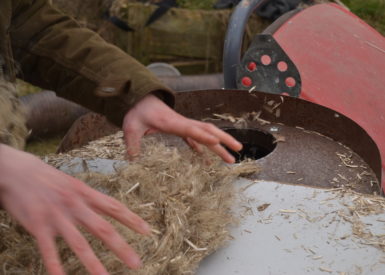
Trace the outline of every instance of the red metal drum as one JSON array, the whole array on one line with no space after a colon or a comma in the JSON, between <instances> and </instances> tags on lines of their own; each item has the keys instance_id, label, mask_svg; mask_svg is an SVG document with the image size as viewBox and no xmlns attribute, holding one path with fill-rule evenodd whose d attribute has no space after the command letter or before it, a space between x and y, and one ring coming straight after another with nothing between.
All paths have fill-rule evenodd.
<instances>
[{"instance_id":1,"label":"red metal drum","mask_svg":"<svg viewBox=\"0 0 385 275\"><path fill-rule=\"evenodd\" d=\"M385 191L385 42L385 38L375 30L359 18L339 5L333 4L322 4L310 7L296 14L286 21L274 32L273 36L298 68L302 81L302 85L300 97L335 110L349 117L359 124L374 140L378 146L382 157L382 187Z\"/></svg>"}]
</instances>

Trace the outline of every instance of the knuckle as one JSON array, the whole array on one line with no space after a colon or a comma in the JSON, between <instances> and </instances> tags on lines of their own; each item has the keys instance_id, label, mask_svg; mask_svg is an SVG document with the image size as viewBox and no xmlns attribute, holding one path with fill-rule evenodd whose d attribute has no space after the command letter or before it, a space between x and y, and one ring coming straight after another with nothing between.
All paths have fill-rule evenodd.
<instances>
[{"instance_id":1,"label":"knuckle","mask_svg":"<svg viewBox=\"0 0 385 275\"><path fill-rule=\"evenodd\" d=\"M107 239L113 237L115 234L115 230L112 225L105 221L103 222L102 222L95 227L95 235L102 239Z\"/></svg>"},{"instance_id":2,"label":"knuckle","mask_svg":"<svg viewBox=\"0 0 385 275\"><path fill-rule=\"evenodd\" d=\"M61 265L60 261L51 257L50 257L46 259L46 264L49 265L52 270L59 270L61 269Z\"/></svg>"},{"instance_id":3,"label":"knuckle","mask_svg":"<svg viewBox=\"0 0 385 275\"><path fill-rule=\"evenodd\" d=\"M88 243L84 238L84 237L80 235L80 232L78 236L72 236L71 239L71 247L75 253L80 254L84 254L89 251L89 247Z\"/></svg>"},{"instance_id":4,"label":"knuckle","mask_svg":"<svg viewBox=\"0 0 385 275\"><path fill-rule=\"evenodd\" d=\"M114 213L121 212L124 208L122 204L117 201L113 199L110 199L108 202L108 212L110 213Z\"/></svg>"},{"instance_id":5,"label":"knuckle","mask_svg":"<svg viewBox=\"0 0 385 275\"><path fill-rule=\"evenodd\" d=\"M74 193L68 190L64 189L60 189L59 191L58 189L58 194L61 202L64 206L72 208L76 205L75 204Z\"/></svg>"},{"instance_id":6,"label":"knuckle","mask_svg":"<svg viewBox=\"0 0 385 275\"><path fill-rule=\"evenodd\" d=\"M216 129L216 125L215 127L212 123L205 123L203 126L203 127L206 131L210 131L210 132L215 130Z\"/></svg>"}]
</instances>

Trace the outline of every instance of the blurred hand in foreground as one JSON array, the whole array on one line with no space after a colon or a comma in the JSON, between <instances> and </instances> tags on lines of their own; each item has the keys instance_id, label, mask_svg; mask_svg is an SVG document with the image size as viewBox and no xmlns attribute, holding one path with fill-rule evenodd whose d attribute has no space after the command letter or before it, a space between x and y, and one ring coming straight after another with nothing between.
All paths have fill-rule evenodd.
<instances>
[{"instance_id":1,"label":"blurred hand in foreground","mask_svg":"<svg viewBox=\"0 0 385 275\"><path fill-rule=\"evenodd\" d=\"M230 135L221 130L212 124L202 122L184 117L173 110L157 97L155 95L149 94L136 104L126 115L123 122L123 130L129 156L134 157L140 153L141 138L148 134L159 132L176 135L184 138L189 145L198 152L202 152L202 145L206 146L212 151L222 158L226 163L235 163L234 157L225 149L223 145L234 151L238 151L242 149L242 145Z\"/></svg>"},{"instance_id":2,"label":"blurred hand in foreground","mask_svg":"<svg viewBox=\"0 0 385 275\"><path fill-rule=\"evenodd\" d=\"M138 256L134 251L116 231L112 225L103 219L100 215L111 216L123 224L141 234L150 234L150 228L148 224L116 200L93 189L82 182L46 164L37 158L27 153L19 151L5 145L0 144L0 199L3 207L35 237L46 267L49 273L53 275L60 275L65 274L60 262L55 242L57 235L62 237L91 274L109 274L97 258L86 240L76 227L81 226L103 241L106 246L110 249L129 267L134 269L139 268L141 264Z\"/></svg>"}]
</instances>

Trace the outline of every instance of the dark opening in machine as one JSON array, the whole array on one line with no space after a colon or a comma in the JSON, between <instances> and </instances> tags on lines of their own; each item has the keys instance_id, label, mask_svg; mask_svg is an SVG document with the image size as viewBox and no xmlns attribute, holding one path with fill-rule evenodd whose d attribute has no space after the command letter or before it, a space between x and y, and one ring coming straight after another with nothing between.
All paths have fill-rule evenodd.
<instances>
[{"instance_id":1,"label":"dark opening in machine","mask_svg":"<svg viewBox=\"0 0 385 275\"><path fill-rule=\"evenodd\" d=\"M222 129L235 138L243 144L243 149L239 152L235 152L228 149L231 154L236 158L236 162L242 161L246 159L252 159L257 160L267 156L276 148L276 144L275 139L272 134L256 129L245 129L227 128Z\"/></svg>"}]
</instances>

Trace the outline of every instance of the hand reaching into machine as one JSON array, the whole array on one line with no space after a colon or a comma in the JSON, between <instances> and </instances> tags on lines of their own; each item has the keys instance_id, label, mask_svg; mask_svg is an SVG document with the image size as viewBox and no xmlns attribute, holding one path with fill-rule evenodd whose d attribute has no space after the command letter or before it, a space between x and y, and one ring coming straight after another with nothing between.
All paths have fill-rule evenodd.
<instances>
[{"instance_id":1,"label":"hand reaching into machine","mask_svg":"<svg viewBox=\"0 0 385 275\"><path fill-rule=\"evenodd\" d=\"M235 159L224 147L223 144L232 150L237 151L242 150L242 145L231 136L210 123L206 123L195 120L189 119L177 113L154 95L151 94L146 96L133 107L126 115L123 122L123 130L129 156L137 156L140 151L140 146L141 138L146 135L157 132L161 132L169 134L173 134L184 138L189 145L198 152L202 151L202 145L206 146L212 151L222 158L226 163L234 163Z\"/></svg>"}]
</instances>

